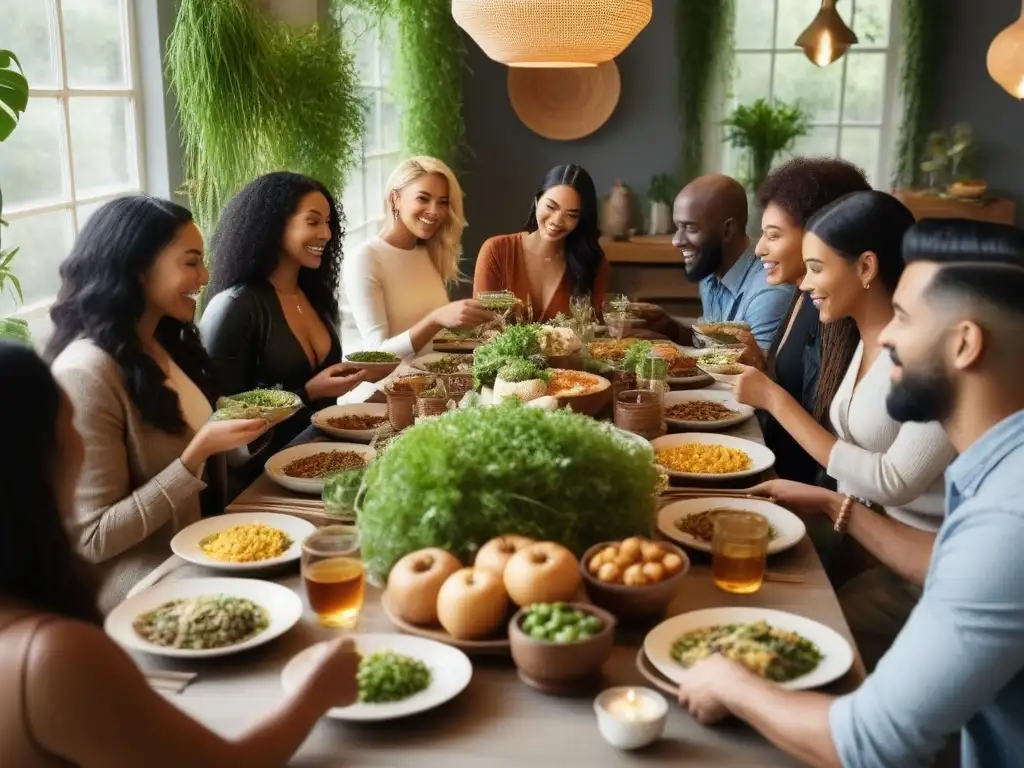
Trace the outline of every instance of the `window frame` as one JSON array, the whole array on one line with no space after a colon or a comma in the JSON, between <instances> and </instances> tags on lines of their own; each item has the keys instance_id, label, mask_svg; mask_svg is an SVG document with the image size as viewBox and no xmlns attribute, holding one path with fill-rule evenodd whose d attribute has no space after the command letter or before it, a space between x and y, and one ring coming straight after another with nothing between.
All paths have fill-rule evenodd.
<instances>
[{"instance_id":1,"label":"window frame","mask_svg":"<svg viewBox=\"0 0 1024 768\"><path fill-rule=\"evenodd\" d=\"M836 138L833 155L839 158L844 128L876 128L879 132L879 150L874 169L864 169L872 180L875 188L889 189L891 176L895 167L897 136L902 115L903 97L900 85L901 49L899 32L901 25L900 0L890 0L889 27L887 41L883 45L859 43L830 66L841 66L839 109L835 121L811 121L810 128L836 128ZM846 90L850 52L880 53L886 55L884 75L881 119L876 121L844 121ZM708 166L728 172L726 161L731 150L721 131L721 123L732 106L731 83L724 83L715 101L722 105L714 123L717 134L712 146ZM774 98L776 87L776 61L779 54L792 55L794 51L804 55L797 46L781 46L773 39L773 47L733 47L732 54L770 54L769 100ZM777 34L780 10L780 0L773 0L773 35ZM852 27L856 18L857 0L853 0L851 17L843 20Z\"/></svg>"},{"instance_id":2,"label":"window frame","mask_svg":"<svg viewBox=\"0 0 1024 768\"><path fill-rule=\"evenodd\" d=\"M384 111L383 106L386 94L390 93L390 85L383 77L385 57L394 56L397 50L386 51L384 42L387 37L380 24L369 23L364 17L368 24L361 34L374 36L374 78L370 81L361 76L360 89L365 94L369 92L376 108L369 110L368 117L375 120L372 133L378 138L378 147L367 152L364 138L372 131L364 131L361 152L361 166L350 174L342 198L349 196L348 186L356 179L360 179L360 191L363 216L361 221L352 221L346 208L346 228L345 247L356 247L378 233L383 226L385 215L382 204L383 188L392 169L397 166L404 154L400 134L400 121L395 126L396 145L392 149L384 145ZM368 171L375 163L379 168L379 189L371 189L368 183ZM395 20L387 19L380 23L395 24ZM393 161L389 167L387 163L389 158ZM393 97L390 103L397 104Z\"/></svg>"},{"instance_id":3,"label":"window frame","mask_svg":"<svg viewBox=\"0 0 1024 768\"><path fill-rule=\"evenodd\" d=\"M51 38L51 44L56 43L58 88L36 88L30 82L29 99L42 98L58 100L61 118L60 153L64 177L68 185L66 198L23 204L4 205L3 219L8 222L49 213L65 212L71 214L72 244L80 234L79 207L105 202L124 195L136 194L147 188L146 144L145 140L142 78L134 0L120 0L122 8L122 31L124 35L127 85L101 88L78 88L69 86L63 0L44 0L53 16L55 37ZM74 149L71 133L71 99L82 98L125 98L128 103L128 137L134 137L136 184L122 187L111 187L91 194L79 196L75 184ZM18 305L10 316L26 319L32 324L43 320L56 296L51 295ZM17 256L13 265L17 274Z\"/></svg>"}]
</instances>

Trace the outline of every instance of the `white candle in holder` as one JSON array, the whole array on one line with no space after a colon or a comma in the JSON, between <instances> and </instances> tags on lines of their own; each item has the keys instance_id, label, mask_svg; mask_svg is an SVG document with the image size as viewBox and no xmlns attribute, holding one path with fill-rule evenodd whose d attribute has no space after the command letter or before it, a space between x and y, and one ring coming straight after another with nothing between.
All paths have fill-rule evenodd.
<instances>
[{"instance_id":1,"label":"white candle in holder","mask_svg":"<svg viewBox=\"0 0 1024 768\"><path fill-rule=\"evenodd\" d=\"M635 749L651 743L662 735L667 717L668 706L666 700L658 693L646 688L619 687L605 690L595 700L594 705L600 732L608 743L621 749Z\"/></svg>"}]
</instances>

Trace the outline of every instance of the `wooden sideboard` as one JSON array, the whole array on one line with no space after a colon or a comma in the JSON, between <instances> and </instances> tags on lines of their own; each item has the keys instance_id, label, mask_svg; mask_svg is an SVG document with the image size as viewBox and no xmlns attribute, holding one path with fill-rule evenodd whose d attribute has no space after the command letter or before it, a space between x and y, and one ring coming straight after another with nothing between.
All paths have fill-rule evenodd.
<instances>
[{"instance_id":1,"label":"wooden sideboard","mask_svg":"<svg viewBox=\"0 0 1024 768\"><path fill-rule=\"evenodd\" d=\"M928 218L959 218L1010 224L1015 224L1016 206L1012 200L1000 198L984 198L976 201L943 197L925 190L913 189L897 189L891 193L907 206L917 219Z\"/></svg>"},{"instance_id":2,"label":"wooden sideboard","mask_svg":"<svg viewBox=\"0 0 1024 768\"><path fill-rule=\"evenodd\" d=\"M602 237L600 244L611 265L610 291L627 294L639 301L649 301L662 305L670 314L696 317L701 314L698 286L686 279L679 250L673 246L669 235L655 236L636 235L624 242Z\"/></svg>"}]
</instances>

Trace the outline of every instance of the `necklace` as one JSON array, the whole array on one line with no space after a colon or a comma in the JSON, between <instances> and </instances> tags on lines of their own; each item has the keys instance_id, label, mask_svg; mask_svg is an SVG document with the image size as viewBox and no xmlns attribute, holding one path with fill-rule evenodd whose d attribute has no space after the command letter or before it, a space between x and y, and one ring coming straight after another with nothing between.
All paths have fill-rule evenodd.
<instances>
[{"instance_id":1,"label":"necklace","mask_svg":"<svg viewBox=\"0 0 1024 768\"><path fill-rule=\"evenodd\" d=\"M299 300L300 292L289 293L281 290L274 286L274 290L280 295L289 297L293 299L295 303L295 307L300 316L304 315L304 313Z\"/></svg>"}]
</instances>

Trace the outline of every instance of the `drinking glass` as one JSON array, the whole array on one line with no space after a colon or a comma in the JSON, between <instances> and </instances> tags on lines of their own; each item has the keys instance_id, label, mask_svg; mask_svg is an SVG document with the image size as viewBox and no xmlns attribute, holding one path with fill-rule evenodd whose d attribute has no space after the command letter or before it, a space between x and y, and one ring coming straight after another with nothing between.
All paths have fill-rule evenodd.
<instances>
[{"instance_id":1,"label":"drinking glass","mask_svg":"<svg viewBox=\"0 0 1024 768\"><path fill-rule=\"evenodd\" d=\"M309 603L322 625L330 627L353 628L358 622L364 601L365 585L365 568L358 556L359 543L358 534L354 526L332 525L318 529L303 542L301 564L302 577Z\"/></svg>"},{"instance_id":2,"label":"drinking glass","mask_svg":"<svg viewBox=\"0 0 1024 768\"><path fill-rule=\"evenodd\" d=\"M723 512L715 513L713 520L712 555L712 568L715 584L724 591L735 594L749 594L757 592L761 586L766 568L767 552L770 535L770 527L766 518L759 514L739 511Z\"/></svg>"}]
</instances>

